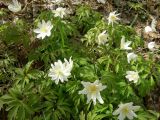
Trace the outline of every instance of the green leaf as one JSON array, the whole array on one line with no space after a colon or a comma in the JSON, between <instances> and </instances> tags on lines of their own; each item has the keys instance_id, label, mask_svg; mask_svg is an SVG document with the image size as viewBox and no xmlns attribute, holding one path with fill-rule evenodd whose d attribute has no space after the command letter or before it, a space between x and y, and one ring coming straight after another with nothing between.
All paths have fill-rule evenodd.
<instances>
[{"instance_id":1,"label":"green leaf","mask_svg":"<svg viewBox=\"0 0 160 120\"><path fill-rule=\"evenodd\" d=\"M85 120L85 115L82 110L79 116L80 120Z\"/></svg>"},{"instance_id":2,"label":"green leaf","mask_svg":"<svg viewBox=\"0 0 160 120\"><path fill-rule=\"evenodd\" d=\"M28 62L25 66L25 73L28 73L29 70L33 62L34 61L32 61Z\"/></svg>"}]
</instances>

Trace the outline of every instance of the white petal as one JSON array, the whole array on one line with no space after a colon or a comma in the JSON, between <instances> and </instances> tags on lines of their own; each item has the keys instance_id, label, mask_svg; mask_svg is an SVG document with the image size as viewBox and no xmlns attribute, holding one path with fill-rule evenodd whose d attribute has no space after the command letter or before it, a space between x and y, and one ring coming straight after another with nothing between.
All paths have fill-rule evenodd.
<instances>
[{"instance_id":1,"label":"white petal","mask_svg":"<svg viewBox=\"0 0 160 120\"><path fill-rule=\"evenodd\" d=\"M38 22L38 26L37 24L38 28L39 28L43 27L42 26L41 22Z\"/></svg>"},{"instance_id":2,"label":"white petal","mask_svg":"<svg viewBox=\"0 0 160 120\"><path fill-rule=\"evenodd\" d=\"M127 114L127 118L130 120L134 119L132 118L134 117L130 114Z\"/></svg>"},{"instance_id":3,"label":"white petal","mask_svg":"<svg viewBox=\"0 0 160 120\"><path fill-rule=\"evenodd\" d=\"M124 120L126 116L125 115L121 113L118 117L118 120Z\"/></svg>"},{"instance_id":4,"label":"white petal","mask_svg":"<svg viewBox=\"0 0 160 120\"><path fill-rule=\"evenodd\" d=\"M37 37L37 38L41 38L42 36L42 34L38 34Z\"/></svg>"},{"instance_id":5,"label":"white petal","mask_svg":"<svg viewBox=\"0 0 160 120\"><path fill-rule=\"evenodd\" d=\"M87 105L89 103L92 98L90 94L87 94Z\"/></svg>"},{"instance_id":6,"label":"white petal","mask_svg":"<svg viewBox=\"0 0 160 120\"><path fill-rule=\"evenodd\" d=\"M43 40L44 39L46 35L42 34L41 36Z\"/></svg>"},{"instance_id":7,"label":"white petal","mask_svg":"<svg viewBox=\"0 0 160 120\"><path fill-rule=\"evenodd\" d=\"M127 47L128 46L132 43L132 42L133 41L128 41L125 43Z\"/></svg>"},{"instance_id":8,"label":"white petal","mask_svg":"<svg viewBox=\"0 0 160 120\"><path fill-rule=\"evenodd\" d=\"M99 92L97 95L98 102L99 101L102 105L104 102Z\"/></svg>"},{"instance_id":9,"label":"white petal","mask_svg":"<svg viewBox=\"0 0 160 120\"><path fill-rule=\"evenodd\" d=\"M99 80L97 80L93 83L95 84L99 84Z\"/></svg>"},{"instance_id":10,"label":"white petal","mask_svg":"<svg viewBox=\"0 0 160 120\"><path fill-rule=\"evenodd\" d=\"M93 103L95 106L96 104L96 97L94 96L92 97Z\"/></svg>"},{"instance_id":11,"label":"white petal","mask_svg":"<svg viewBox=\"0 0 160 120\"><path fill-rule=\"evenodd\" d=\"M127 118L131 120L135 117L137 117L137 115L132 111L131 111L127 114Z\"/></svg>"},{"instance_id":12,"label":"white petal","mask_svg":"<svg viewBox=\"0 0 160 120\"><path fill-rule=\"evenodd\" d=\"M34 29L35 34L36 33L40 33L40 29Z\"/></svg>"},{"instance_id":13,"label":"white petal","mask_svg":"<svg viewBox=\"0 0 160 120\"><path fill-rule=\"evenodd\" d=\"M85 87L89 85L91 83L82 81L81 80L81 84Z\"/></svg>"},{"instance_id":14,"label":"white petal","mask_svg":"<svg viewBox=\"0 0 160 120\"><path fill-rule=\"evenodd\" d=\"M107 86L103 85L102 87L101 85L100 91L101 91L107 88Z\"/></svg>"},{"instance_id":15,"label":"white petal","mask_svg":"<svg viewBox=\"0 0 160 120\"><path fill-rule=\"evenodd\" d=\"M87 92L84 88L83 90L79 91L79 94L87 94Z\"/></svg>"},{"instance_id":16,"label":"white petal","mask_svg":"<svg viewBox=\"0 0 160 120\"><path fill-rule=\"evenodd\" d=\"M113 112L113 115L117 115L120 114L120 109L119 108Z\"/></svg>"},{"instance_id":17,"label":"white petal","mask_svg":"<svg viewBox=\"0 0 160 120\"><path fill-rule=\"evenodd\" d=\"M135 111L138 111L140 108L140 106L133 106L133 108L131 108Z\"/></svg>"},{"instance_id":18,"label":"white petal","mask_svg":"<svg viewBox=\"0 0 160 120\"><path fill-rule=\"evenodd\" d=\"M50 30L47 34L48 38L51 34Z\"/></svg>"}]
</instances>

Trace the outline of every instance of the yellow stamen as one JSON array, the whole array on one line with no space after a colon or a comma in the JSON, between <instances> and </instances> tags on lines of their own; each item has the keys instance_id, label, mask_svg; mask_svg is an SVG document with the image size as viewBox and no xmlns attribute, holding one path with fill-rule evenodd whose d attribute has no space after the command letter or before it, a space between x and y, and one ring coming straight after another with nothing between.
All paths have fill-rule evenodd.
<instances>
[{"instance_id":1,"label":"yellow stamen","mask_svg":"<svg viewBox=\"0 0 160 120\"><path fill-rule=\"evenodd\" d=\"M97 91L97 86L96 85L92 85L88 87L88 90L92 93L96 93Z\"/></svg>"},{"instance_id":2,"label":"yellow stamen","mask_svg":"<svg viewBox=\"0 0 160 120\"><path fill-rule=\"evenodd\" d=\"M125 115L129 113L129 111L128 107L123 108L122 110Z\"/></svg>"},{"instance_id":3,"label":"yellow stamen","mask_svg":"<svg viewBox=\"0 0 160 120\"><path fill-rule=\"evenodd\" d=\"M116 16L112 15L111 18L114 22L116 20Z\"/></svg>"},{"instance_id":4,"label":"yellow stamen","mask_svg":"<svg viewBox=\"0 0 160 120\"><path fill-rule=\"evenodd\" d=\"M41 32L46 33L47 31L48 30L44 27L42 27L41 30Z\"/></svg>"}]
</instances>

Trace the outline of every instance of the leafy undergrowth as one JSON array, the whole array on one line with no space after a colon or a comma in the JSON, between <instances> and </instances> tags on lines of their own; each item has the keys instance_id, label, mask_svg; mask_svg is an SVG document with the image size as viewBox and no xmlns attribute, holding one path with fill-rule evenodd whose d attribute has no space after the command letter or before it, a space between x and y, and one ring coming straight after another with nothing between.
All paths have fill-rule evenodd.
<instances>
[{"instance_id":1,"label":"leafy undergrowth","mask_svg":"<svg viewBox=\"0 0 160 120\"><path fill-rule=\"evenodd\" d=\"M119 19L121 15L116 12L111 12L106 18L102 13L92 9L89 5L82 4L74 7L74 10L67 13L67 9L60 9L62 10L60 14L55 10L41 10L37 15L33 23L25 19L14 19L14 21L8 21L0 25L0 111L0 119L5 120L118 120L128 119L143 120L158 120L159 116L159 110L151 109L146 104L146 99L151 91L160 86L160 64L158 59L159 49L155 42L150 42L147 47L143 37L136 33L135 29L133 27L134 21L129 25L124 24L123 19ZM146 35L156 33L154 19L151 26L151 31L147 31ZM9 13L2 9L0 15L4 16ZM142 7L137 5L137 9Z\"/></svg>"}]
</instances>

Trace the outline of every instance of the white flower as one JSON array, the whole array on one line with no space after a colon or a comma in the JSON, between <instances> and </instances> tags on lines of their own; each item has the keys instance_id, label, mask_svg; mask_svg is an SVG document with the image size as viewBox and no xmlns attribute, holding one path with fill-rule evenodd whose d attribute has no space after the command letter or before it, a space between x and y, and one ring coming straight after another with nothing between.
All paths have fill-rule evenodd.
<instances>
[{"instance_id":1,"label":"white flower","mask_svg":"<svg viewBox=\"0 0 160 120\"><path fill-rule=\"evenodd\" d=\"M105 4L106 0L97 0L98 4L99 3Z\"/></svg>"},{"instance_id":2,"label":"white flower","mask_svg":"<svg viewBox=\"0 0 160 120\"><path fill-rule=\"evenodd\" d=\"M55 17L65 18L63 17L66 16L68 12L66 8L59 7L55 10L52 10L52 12L53 12Z\"/></svg>"},{"instance_id":3,"label":"white flower","mask_svg":"<svg viewBox=\"0 0 160 120\"><path fill-rule=\"evenodd\" d=\"M107 86L103 86L100 82L99 84L99 80L97 80L93 83L89 82L84 82L82 81L81 83L84 87L84 89L80 91L79 90L79 94L86 94L87 96L87 103L89 103L91 99L92 101L93 99L93 104L96 105L96 99L98 99L98 100L102 105L104 102L102 98L101 99L100 91L104 90L106 87Z\"/></svg>"},{"instance_id":4,"label":"white flower","mask_svg":"<svg viewBox=\"0 0 160 120\"><path fill-rule=\"evenodd\" d=\"M152 32L152 28L150 26L146 26L144 30L145 30L145 34L146 33Z\"/></svg>"},{"instance_id":5,"label":"white flower","mask_svg":"<svg viewBox=\"0 0 160 120\"><path fill-rule=\"evenodd\" d=\"M50 1L56 4L59 4L63 2L65 0L52 0Z\"/></svg>"},{"instance_id":6,"label":"white flower","mask_svg":"<svg viewBox=\"0 0 160 120\"><path fill-rule=\"evenodd\" d=\"M137 55L136 54L132 52L133 53L128 53L127 56L128 63L130 63L131 60L136 61L137 59Z\"/></svg>"},{"instance_id":7,"label":"white flower","mask_svg":"<svg viewBox=\"0 0 160 120\"><path fill-rule=\"evenodd\" d=\"M44 39L47 35L49 37L51 34L51 29L53 28L53 24L52 26L51 21L48 21L46 23L43 19L41 24L39 21L38 26L38 28L33 31L36 33L38 33L37 38L41 38Z\"/></svg>"},{"instance_id":8,"label":"white flower","mask_svg":"<svg viewBox=\"0 0 160 120\"><path fill-rule=\"evenodd\" d=\"M152 19L151 26L146 26L144 30L146 32L144 33L156 32L156 28L157 20L153 18Z\"/></svg>"},{"instance_id":9,"label":"white flower","mask_svg":"<svg viewBox=\"0 0 160 120\"><path fill-rule=\"evenodd\" d=\"M148 49L152 51L156 50L157 47L158 49L158 47L155 42L151 42L149 43L148 44Z\"/></svg>"},{"instance_id":10,"label":"white flower","mask_svg":"<svg viewBox=\"0 0 160 120\"><path fill-rule=\"evenodd\" d=\"M77 5L82 3L82 0L72 0L72 2L71 0L72 4Z\"/></svg>"},{"instance_id":11,"label":"white flower","mask_svg":"<svg viewBox=\"0 0 160 120\"><path fill-rule=\"evenodd\" d=\"M98 39L97 43L100 45L104 45L108 40L108 33L107 35L106 31L104 31L98 35Z\"/></svg>"},{"instance_id":12,"label":"white flower","mask_svg":"<svg viewBox=\"0 0 160 120\"><path fill-rule=\"evenodd\" d=\"M139 78L139 76L138 72L132 71L127 71L126 74L128 75L124 76L130 81L134 81L132 82L137 83Z\"/></svg>"},{"instance_id":13,"label":"white flower","mask_svg":"<svg viewBox=\"0 0 160 120\"><path fill-rule=\"evenodd\" d=\"M21 3L20 3L16 0L12 0L12 4L10 4L8 5L8 9L13 12L19 12L21 9Z\"/></svg>"},{"instance_id":14,"label":"white flower","mask_svg":"<svg viewBox=\"0 0 160 120\"><path fill-rule=\"evenodd\" d=\"M119 105L118 106L119 108L113 112L113 115L118 115L119 113L118 120L124 120L126 117L130 120L131 120L135 117L136 117L138 116L134 113L139 110L140 106L133 106L133 103L131 102L129 103L122 104L122 103Z\"/></svg>"},{"instance_id":15,"label":"white flower","mask_svg":"<svg viewBox=\"0 0 160 120\"><path fill-rule=\"evenodd\" d=\"M121 41L120 49L127 50L131 50L132 48L128 46L133 42L131 41L129 41L125 42L125 36L122 36Z\"/></svg>"},{"instance_id":16,"label":"white flower","mask_svg":"<svg viewBox=\"0 0 160 120\"><path fill-rule=\"evenodd\" d=\"M63 83L64 81L68 81L68 77L71 75L71 71L73 67L73 61L71 59L71 57L68 62L66 59L64 59L64 63L61 62L63 61L58 60L58 61L53 64L55 65L51 64L51 68L50 68L48 76L52 78L51 79L55 81L56 85L57 83L58 85L59 81Z\"/></svg>"},{"instance_id":17,"label":"white flower","mask_svg":"<svg viewBox=\"0 0 160 120\"><path fill-rule=\"evenodd\" d=\"M119 14L114 14L117 12L115 11L110 13L108 19L107 17L108 21L108 25L111 24L112 24L113 27L113 23L117 23L117 20L121 20L117 17Z\"/></svg>"}]
</instances>

